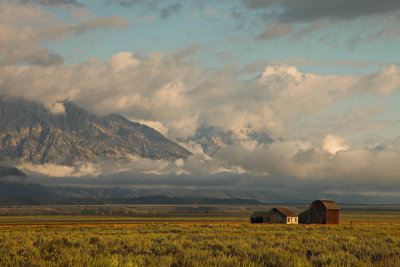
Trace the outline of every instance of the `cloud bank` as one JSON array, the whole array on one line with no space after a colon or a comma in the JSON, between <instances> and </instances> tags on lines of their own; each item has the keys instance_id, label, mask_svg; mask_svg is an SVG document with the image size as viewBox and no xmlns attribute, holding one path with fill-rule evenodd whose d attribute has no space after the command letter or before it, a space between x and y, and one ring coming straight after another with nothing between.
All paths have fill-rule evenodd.
<instances>
[{"instance_id":1,"label":"cloud bank","mask_svg":"<svg viewBox=\"0 0 400 267\"><path fill-rule=\"evenodd\" d=\"M127 177L122 183L129 182L132 186L147 185L187 187L220 186L225 183L242 188L271 187L271 179L277 179L277 184L284 176L298 184L311 180L320 185L319 191L333 181L338 182L334 189L339 192L348 192L348 183L359 184L358 193L370 192L373 185L377 185L374 192L381 193L391 185L398 190L400 150L398 139L383 144L379 150L369 144L353 147L342 136L338 135L336 122L321 131L322 135L296 137L292 132L305 126L298 121L303 117L312 116L317 120L325 115L323 109L338 101L356 95L371 94L380 97L397 92L399 85L399 72L396 67L384 68L380 72L359 76L324 76L300 72L294 67L268 66L260 75L250 80L239 80L237 71L227 69L210 72L197 67L195 63L185 58L178 51L169 54L153 53L143 56L122 51L104 62L92 59L79 64L48 66L5 66L0 69L0 91L8 95L21 96L41 102L53 110L55 101L67 99L98 113L119 112L135 120L152 122L171 138L190 136L202 125L210 125L233 132L239 142L222 148L212 157L205 155L197 143L182 144L196 154L188 159L171 162L133 158L129 165L115 163L87 164L73 167L20 165L21 169L32 175L81 179L85 177L112 179L116 177ZM338 119L346 130L357 122L360 131L372 124L371 117L376 116L381 111L358 109ZM259 144L246 138L248 132L268 132L276 140L270 144ZM221 177L219 185L211 179L216 176Z\"/></svg>"},{"instance_id":2,"label":"cloud bank","mask_svg":"<svg viewBox=\"0 0 400 267\"><path fill-rule=\"evenodd\" d=\"M186 56L186 51L177 51L169 53L153 52L143 56L129 52L122 52L114 55L104 63L98 59L90 59L78 64L47 66L2 66L0 76L1 81L0 88L3 93L16 96L23 96L31 100L39 101L49 108L61 100L73 101L94 112L103 114L115 112L123 114L135 120L158 122L161 126L166 127L170 138L185 137L193 135L196 129L202 125L214 126L234 132L238 136L254 131L267 133L274 138L287 136L298 119L304 116L318 116L323 113L325 108L336 102L353 96L369 94L381 97L394 93L400 85L400 73L394 65L378 72L359 76L351 75L339 76L302 73L292 66L267 66L258 77L248 80L240 79L240 70L228 67L215 71L209 71L199 68L195 61ZM360 114L360 119L369 120Z\"/></svg>"},{"instance_id":3,"label":"cloud bank","mask_svg":"<svg viewBox=\"0 0 400 267\"><path fill-rule=\"evenodd\" d=\"M209 190L217 192L237 192L242 198L245 191L250 194L246 197L268 198L264 190L264 197L255 193L264 188L274 192L287 193L297 197L311 195L327 196L331 194L356 195L397 195L400 191L400 183L398 177L399 168L397 163L400 158L399 153L400 149L397 145L384 151L361 148L338 151L334 155L308 142L293 141L275 143L268 148L245 149L239 146L226 148L213 158L206 158L195 155L185 161L179 160L175 162L163 161L154 161L147 159L136 158L129 164L107 162L99 164L84 164L74 167L20 165L21 169L28 173L32 181L55 185L101 187L117 187L152 190L156 192L178 192L182 190Z\"/></svg>"},{"instance_id":4,"label":"cloud bank","mask_svg":"<svg viewBox=\"0 0 400 267\"><path fill-rule=\"evenodd\" d=\"M188 49L168 53L154 52L144 55L122 52L116 54L106 61L90 59L78 64L64 64L45 66L1 66L0 71L0 90L2 94L17 96L40 102L50 109L57 109L56 103L61 100L73 101L98 114L118 112L136 121L147 121L155 125L172 139L194 135L198 128L205 125L232 132L238 142L222 149L212 157L205 155L196 143L182 144L196 153L186 161L170 162L152 162L136 158L127 172L163 175L203 175L221 173L261 175L282 175L299 179L350 179L368 183L378 177L381 182L396 182L398 178L398 163L400 151L396 141L381 150L376 150L370 144L354 147L340 135L347 131L338 132L337 123L342 123L343 129L349 129L357 123L357 131L362 131L374 124L373 118L383 111L379 108L354 108L332 125L326 124L315 136L295 135L315 119L317 125L326 117L325 110L333 104L352 97L367 95L378 98L397 93L400 86L400 72L395 66L383 68L378 72L358 76L354 75L337 76L303 73L293 66L266 66L263 72L251 79L240 79L240 68L227 67L215 70L201 69ZM27 166L28 170L48 175L54 171L54 176L71 176L90 175L97 176L105 171L94 165L86 172L50 166L43 171ZM276 140L271 145L259 144L247 138L251 132L266 132Z\"/></svg>"}]
</instances>

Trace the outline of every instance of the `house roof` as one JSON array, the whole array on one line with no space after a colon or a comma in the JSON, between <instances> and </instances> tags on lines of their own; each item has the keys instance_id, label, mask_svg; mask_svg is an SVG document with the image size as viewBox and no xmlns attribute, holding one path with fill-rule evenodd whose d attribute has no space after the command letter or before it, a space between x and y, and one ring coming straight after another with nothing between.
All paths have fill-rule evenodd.
<instances>
[{"instance_id":1,"label":"house roof","mask_svg":"<svg viewBox=\"0 0 400 267\"><path fill-rule=\"evenodd\" d=\"M326 209L337 210L339 210L339 208L337 204L333 200L329 200L317 199L319 200L315 200L321 203L325 206Z\"/></svg>"},{"instance_id":2,"label":"house roof","mask_svg":"<svg viewBox=\"0 0 400 267\"><path fill-rule=\"evenodd\" d=\"M293 211L286 207L276 207L272 209L276 211L276 212L281 213L283 216L288 217L295 217L299 216Z\"/></svg>"},{"instance_id":3,"label":"house roof","mask_svg":"<svg viewBox=\"0 0 400 267\"><path fill-rule=\"evenodd\" d=\"M251 214L250 218L253 218L262 217L268 213L270 211L255 211Z\"/></svg>"}]
</instances>

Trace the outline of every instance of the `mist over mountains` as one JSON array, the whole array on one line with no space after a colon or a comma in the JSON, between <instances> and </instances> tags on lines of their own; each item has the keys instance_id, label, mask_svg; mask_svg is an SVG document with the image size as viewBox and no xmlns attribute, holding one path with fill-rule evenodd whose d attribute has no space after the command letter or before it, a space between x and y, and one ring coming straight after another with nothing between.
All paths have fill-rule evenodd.
<instances>
[{"instance_id":1,"label":"mist over mountains","mask_svg":"<svg viewBox=\"0 0 400 267\"><path fill-rule=\"evenodd\" d=\"M114 114L101 117L90 113L70 102L57 103L57 110L50 111L38 103L27 101L21 98L12 98L0 97L0 160L21 160L39 164L50 163L69 166L82 161L95 162L101 160L127 160L132 155L145 158L173 160L187 157L192 153L174 142L170 141L157 131L143 124L132 122L120 115Z\"/></svg>"},{"instance_id":2,"label":"mist over mountains","mask_svg":"<svg viewBox=\"0 0 400 267\"><path fill-rule=\"evenodd\" d=\"M208 126L202 126L197 129L195 135L184 138L180 138L176 139L180 142L187 143L193 142L200 145L204 153L212 156L216 154L219 150L227 147L228 146L238 144L242 141L249 141L257 143L259 145L263 144L266 145L272 143L273 139L265 133L255 131L244 133L242 139L236 136L232 131L228 130L222 130L216 127Z\"/></svg>"},{"instance_id":3,"label":"mist over mountains","mask_svg":"<svg viewBox=\"0 0 400 267\"><path fill-rule=\"evenodd\" d=\"M178 138L179 144L168 139L154 129L143 124L132 122L120 115L115 114L100 116L89 112L70 102L60 102L51 109L46 109L43 105L20 98L11 98L3 96L0 100L0 197L91 198L128 198L165 196L165 197L217 199L252 199L267 203L305 203L316 198L332 198L343 203L394 204L398 203L398 197L393 194L381 195L379 191L388 188L374 182L366 183L362 186L355 180L344 180L340 177L331 176L327 179L319 179L311 176L306 179L299 179L280 170L295 159L300 167L304 160L298 162L299 156L310 152L301 150L291 158L274 160L288 142L280 139L274 140L262 132L244 132L240 135L231 131L209 126L198 127L194 135ZM89 169L81 172L82 166ZM373 191L377 193L367 194L363 193ZM269 174L263 170L273 170Z\"/></svg>"}]
</instances>

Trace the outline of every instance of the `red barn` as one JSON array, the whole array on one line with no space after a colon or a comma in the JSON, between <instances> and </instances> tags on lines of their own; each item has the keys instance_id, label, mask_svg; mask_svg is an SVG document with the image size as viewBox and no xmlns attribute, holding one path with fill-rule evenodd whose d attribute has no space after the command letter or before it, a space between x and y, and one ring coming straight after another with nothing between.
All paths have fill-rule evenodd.
<instances>
[{"instance_id":1,"label":"red barn","mask_svg":"<svg viewBox=\"0 0 400 267\"><path fill-rule=\"evenodd\" d=\"M339 207L334 201L330 200L316 200L310 204L309 209L299 214L299 223L308 224L339 224Z\"/></svg>"}]
</instances>

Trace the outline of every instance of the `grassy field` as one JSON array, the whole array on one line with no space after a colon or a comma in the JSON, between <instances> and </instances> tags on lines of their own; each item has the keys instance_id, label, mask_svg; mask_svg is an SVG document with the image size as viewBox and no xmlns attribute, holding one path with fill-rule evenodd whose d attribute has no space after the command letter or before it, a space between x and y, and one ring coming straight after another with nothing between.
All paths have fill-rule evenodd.
<instances>
[{"instance_id":1,"label":"grassy field","mask_svg":"<svg viewBox=\"0 0 400 267\"><path fill-rule=\"evenodd\" d=\"M340 214L340 222L345 223L351 222L356 223L400 223L400 212L386 211L342 211Z\"/></svg>"},{"instance_id":2,"label":"grassy field","mask_svg":"<svg viewBox=\"0 0 400 267\"><path fill-rule=\"evenodd\" d=\"M400 266L400 212L393 208L387 209L347 210L341 211L340 225L252 225L248 223L249 213L243 208L240 213L182 213L99 215L56 215L0 216L0 266Z\"/></svg>"},{"instance_id":3,"label":"grassy field","mask_svg":"<svg viewBox=\"0 0 400 267\"><path fill-rule=\"evenodd\" d=\"M0 266L169 266L373 266L400 266L400 224L319 226L293 225L294 226L276 225L223 224L179 224L151 223L133 226L117 227L104 226L90 227L77 226L69 227L62 226L54 227L46 226L30 228L26 227L0 228Z\"/></svg>"},{"instance_id":4,"label":"grassy field","mask_svg":"<svg viewBox=\"0 0 400 267\"><path fill-rule=\"evenodd\" d=\"M0 226L15 225L78 225L82 224L89 225L104 225L125 224L158 223L217 223L221 222L234 223L245 223L249 221L250 212L242 213L178 213L132 214L110 215L48 215L0 216ZM389 211L379 210L377 211L341 211L340 216L340 224L379 223L400 223L400 211Z\"/></svg>"}]
</instances>

